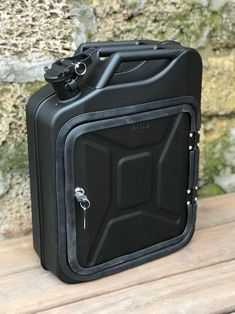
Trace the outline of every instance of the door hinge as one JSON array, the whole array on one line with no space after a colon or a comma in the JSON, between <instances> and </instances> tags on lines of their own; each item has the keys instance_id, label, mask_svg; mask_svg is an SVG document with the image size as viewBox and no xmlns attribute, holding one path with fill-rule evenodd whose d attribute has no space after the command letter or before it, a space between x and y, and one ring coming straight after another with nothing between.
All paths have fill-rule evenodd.
<instances>
[{"instance_id":1,"label":"door hinge","mask_svg":"<svg viewBox=\"0 0 235 314\"><path fill-rule=\"evenodd\" d=\"M196 203L197 201L197 195L198 187L196 186L191 189L188 189L187 192L187 204L188 206Z\"/></svg>"},{"instance_id":2,"label":"door hinge","mask_svg":"<svg viewBox=\"0 0 235 314\"><path fill-rule=\"evenodd\" d=\"M197 131L193 131L189 133L189 142L188 147L190 151L197 150L199 148L200 136L200 132L199 130Z\"/></svg>"}]
</instances>

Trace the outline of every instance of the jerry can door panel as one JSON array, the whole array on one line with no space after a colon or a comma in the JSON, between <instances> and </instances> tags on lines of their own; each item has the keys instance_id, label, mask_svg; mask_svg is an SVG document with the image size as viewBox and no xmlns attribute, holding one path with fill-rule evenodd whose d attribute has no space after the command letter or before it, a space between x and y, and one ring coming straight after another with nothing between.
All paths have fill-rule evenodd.
<instances>
[{"instance_id":1,"label":"jerry can door panel","mask_svg":"<svg viewBox=\"0 0 235 314\"><path fill-rule=\"evenodd\" d=\"M68 257L73 265L78 265L85 268L99 265L117 259L121 259L129 257L134 253L164 242L180 235L184 232L187 222L187 194L189 174L189 135L191 131L192 110L187 110L191 106L183 105L177 107L161 109L103 120L85 123L73 129L66 138L64 155L65 165L65 188Z\"/></svg>"}]
</instances>

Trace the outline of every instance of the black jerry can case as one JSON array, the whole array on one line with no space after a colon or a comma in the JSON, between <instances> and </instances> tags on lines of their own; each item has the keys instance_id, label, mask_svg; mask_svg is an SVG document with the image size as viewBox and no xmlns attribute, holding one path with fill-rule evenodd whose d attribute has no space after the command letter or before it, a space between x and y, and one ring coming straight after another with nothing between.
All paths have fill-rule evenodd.
<instances>
[{"instance_id":1,"label":"black jerry can case","mask_svg":"<svg viewBox=\"0 0 235 314\"><path fill-rule=\"evenodd\" d=\"M45 73L45 78L49 83L34 94L30 99L27 106L27 126L29 153L34 247L41 260L42 266L52 272L62 280L69 283L80 282L99 278L143 263L176 251L188 243L192 236L195 228L199 150L200 104L202 65L200 55L193 49L184 47L173 41L125 41L123 42L98 42L81 44L73 57L58 60Z\"/></svg>"}]
</instances>

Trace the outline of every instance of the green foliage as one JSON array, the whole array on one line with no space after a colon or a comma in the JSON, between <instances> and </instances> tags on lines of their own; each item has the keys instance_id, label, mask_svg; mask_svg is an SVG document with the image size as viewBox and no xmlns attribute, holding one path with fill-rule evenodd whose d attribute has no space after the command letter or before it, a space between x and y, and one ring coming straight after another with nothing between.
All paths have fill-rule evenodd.
<instances>
[{"instance_id":1,"label":"green foliage","mask_svg":"<svg viewBox=\"0 0 235 314\"><path fill-rule=\"evenodd\" d=\"M34 82L25 84L26 91L27 91L31 94L32 94L38 90L39 89L47 83L44 81L36 81Z\"/></svg>"},{"instance_id":2,"label":"green foliage","mask_svg":"<svg viewBox=\"0 0 235 314\"><path fill-rule=\"evenodd\" d=\"M214 12L210 12L210 16L209 17L208 22L212 28L213 27L214 29L218 29L220 27L221 19L220 13L218 12L212 11Z\"/></svg>"},{"instance_id":3,"label":"green foliage","mask_svg":"<svg viewBox=\"0 0 235 314\"><path fill-rule=\"evenodd\" d=\"M220 195L225 193L225 192L221 187L216 184L212 183L208 183L210 184L205 185L201 188L200 188L198 192L198 196L201 198L206 197Z\"/></svg>"},{"instance_id":4,"label":"green foliage","mask_svg":"<svg viewBox=\"0 0 235 314\"><path fill-rule=\"evenodd\" d=\"M214 181L215 176L219 175L220 172L226 167L226 163L225 159L224 154L229 145L229 141L226 139L228 138L226 134L221 138L213 141L206 144L205 151L205 160L204 169L203 174L204 172L204 177L203 179L209 184L213 183Z\"/></svg>"},{"instance_id":5,"label":"green foliage","mask_svg":"<svg viewBox=\"0 0 235 314\"><path fill-rule=\"evenodd\" d=\"M0 82L0 90L1 96L4 94L6 94L10 92L9 84L4 82ZM1 98L0 100L0 105L1 103Z\"/></svg>"},{"instance_id":6,"label":"green foliage","mask_svg":"<svg viewBox=\"0 0 235 314\"><path fill-rule=\"evenodd\" d=\"M15 147L11 147L6 143L0 147L0 170L4 173L12 171L21 171L25 172L28 168L28 167L27 146L26 141L23 141Z\"/></svg>"}]
</instances>

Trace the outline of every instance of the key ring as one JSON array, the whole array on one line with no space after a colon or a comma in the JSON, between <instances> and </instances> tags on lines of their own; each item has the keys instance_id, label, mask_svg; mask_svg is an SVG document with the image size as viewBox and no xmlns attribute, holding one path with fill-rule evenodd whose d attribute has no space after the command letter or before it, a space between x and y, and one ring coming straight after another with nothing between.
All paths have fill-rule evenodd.
<instances>
[{"instance_id":1,"label":"key ring","mask_svg":"<svg viewBox=\"0 0 235 314\"><path fill-rule=\"evenodd\" d=\"M81 76L85 74L87 70L87 67L85 63L81 61L80 61L75 64L74 65L74 70L76 74Z\"/></svg>"},{"instance_id":2,"label":"key ring","mask_svg":"<svg viewBox=\"0 0 235 314\"><path fill-rule=\"evenodd\" d=\"M89 209L90 205L90 201L86 198L84 201L80 201L79 204L83 210L85 210ZM83 205L86 204L88 205Z\"/></svg>"}]
</instances>

